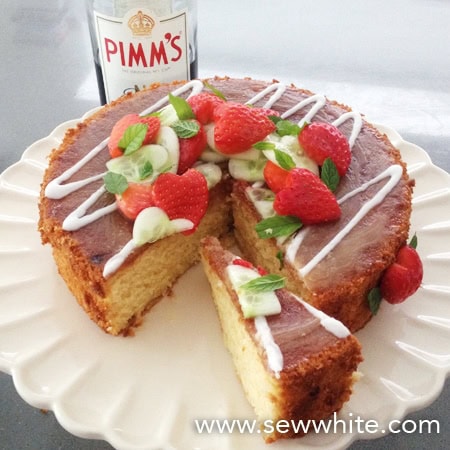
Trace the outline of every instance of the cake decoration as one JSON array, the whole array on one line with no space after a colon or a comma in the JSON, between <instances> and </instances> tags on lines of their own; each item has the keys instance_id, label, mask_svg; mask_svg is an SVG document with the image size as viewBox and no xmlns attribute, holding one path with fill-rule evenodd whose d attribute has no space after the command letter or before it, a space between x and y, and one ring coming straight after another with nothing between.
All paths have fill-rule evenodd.
<instances>
[{"instance_id":1,"label":"cake decoration","mask_svg":"<svg viewBox=\"0 0 450 450\"><path fill-rule=\"evenodd\" d=\"M276 82L267 83L250 80L233 80L217 78L203 82L197 80L169 85L156 85L132 96L127 96L101 111L67 138L60 151L55 152L43 185L40 228L45 242L52 239L50 229L70 240L83 238L84 245L96 247L95 253L84 260L90 269L75 276L88 277L87 284L103 286L96 290L86 287L77 297L86 310L94 297L101 304L109 305L109 284L128 270L129 262L140 259L156 242L191 236L198 242L204 230L197 233L203 222L208 223L208 211L213 207L222 212L221 226L215 232L212 222L207 232L218 236L225 233L229 225L229 188L233 186L232 202L236 240L246 256L259 266L269 265L270 271L286 278L288 287L319 308L343 321L352 331L361 328L371 316L366 295L378 282L382 273L394 260L408 233L412 182L408 178L397 150L362 119L360 114L318 95ZM386 227L387 238L380 245L378 260L367 269L363 260L360 271L366 271L359 287L351 287L350 270L339 282L349 286L336 289L333 299L327 293L331 277L321 285L317 283L330 260L342 251L342 243L356 240L366 222L373 221L373 210L389 208L395 198L402 204L398 218L388 214L387 221L397 222L391 228L380 220L380 227ZM97 245L84 241L85 230L108 226L117 223L122 231L104 251ZM186 257L186 264L166 280L159 280L157 291L161 295L186 268L196 260L195 256ZM365 158L363 140L376 147L382 163L374 165L367 159L367 167L360 171ZM95 145L84 145L78 159L66 158L65 147L78 146L77 135ZM109 133L95 141L87 135L103 121L109 123ZM143 309L143 298L127 323L132 324ZM54 219L53 204L71 204L59 209ZM101 326L108 331L121 332L117 327ZM149 292L147 303L152 304L155 300ZM349 247L354 254L365 252ZM315 233L323 235L319 242ZM262 248L267 245L270 256Z\"/></svg>"}]
</instances>

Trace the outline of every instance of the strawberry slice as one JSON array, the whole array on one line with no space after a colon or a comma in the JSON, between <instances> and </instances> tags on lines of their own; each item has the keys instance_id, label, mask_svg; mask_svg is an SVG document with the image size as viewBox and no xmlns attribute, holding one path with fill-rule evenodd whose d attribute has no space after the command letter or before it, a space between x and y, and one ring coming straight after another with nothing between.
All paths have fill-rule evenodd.
<instances>
[{"instance_id":1,"label":"strawberry slice","mask_svg":"<svg viewBox=\"0 0 450 450\"><path fill-rule=\"evenodd\" d=\"M199 158L203 151L207 145L207 138L206 133L202 125L198 122L200 126L198 133L194 136L189 138L179 138L180 152L177 173L182 174L194 164Z\"/></svg>"},{"instance_id":2,"label":"strawberry slice","mask_svg":"<svg viewBox=\"0 0 450 450\"><path fill-rule=\"evenodd\" d=\"M280 215L290 215L298 217L305 225L317 224L325 222L334 221L340 218L341 211L336 199L332 193L319 177L307 169L297 168L293 168L288 174L286 181L286 186L276 194L274 204L274 210Z\"/></svg>"},{"instance_id":3,"label":"strawberry slice","mask_svg":"<svg viewBox=\"0 0 450 450\"><path fill-rule=\"evenodd\" d=\"M351 152L348 140L340 131L337 127L328 123L315 122L305 126L299 134L298 139L307 156L314 160L320 167L328 157L334 162L340 176L345 175L351 162Z\"/></svg>"},{"instance_id":4,"label":"strawberry slice","mask_svg":"<svg viewBox=\"0 0 450 450\"><path fill-rule=\"evenodd\" d=\"M394 304L401 303L416 292L422 283L423 275L423 266L417 251L409 245L404 245L399 251L397 255L396 260L392 265L388 267L382 276L380 286L382 297L389 303Z\"/></svg>"},{"instance_id":5,"label":"strawberry slice","mask_svg":"<svg viewBox=\"0 0 450 450\"><path fill-rule=\"evenodd\" d=\"M193 233L199 224L206 212L208 204L208 191L206 179L201 173L194 169L189 169L181 175L170 173L164 173L159 176L155 182L153 188L153 195L154 205L164 210L171 220L181 218L188 219L194 223L194 229L182 232L186 235Z\"/></svg>"},{"instance_id":6,"label":"strawberry slice","mask_svg":"<svg viewBox=\"0 0 450 450\"><path fill-rule=\"evenodd\" d=\"M274 193L278 192L286 186L286 182L289 171L281 167L269 160L264 167L263 175L266 182L269 187Z\"/></svg>"},{"instance_id":7,"label":"strawberry slice","mask_svg":"<svg viewBox=\"0 0 450 450\"><path fill-rule=\"evenodd\" d=\"M217 107L225 103L225 101L216 95L212 93L208 92L202 92L187 99L187 103L188 102L197 119L201 124L206 125L214 120L214 113Z\"/></svg>"},{"instance_id":8,"label":"strawberry slice","mask_svg":"<svg viewBox=\"0 0 450 450\"><path fill-rule=\"evenodd\" d=\"M121 194L116 194L116 198L117 206L124 216L131 220L135 220L138 214L144 209L153 205L152 191L153 189L152 185L148 183L129 183L127 189Z\"/></svg>"},{"instance_id":9,"label":"strawberry slice","mask_svg":"<svg viewBox=\"0 0 450 450\"><path fill-rule=\"evenodd\" d=\"M155 142L161 125L160 120L157 116L152 116L142 117L137 114L127 114L120 119L114 126L111 132L108 144L109 151L112 158L122 156L124 149L119 146L119 143L128 127L129 127L138 123L146 124L148 127L143 143L144 146Z\"/></svg>"},{"instance_id":10,"label":"strawberry slice","mask_svg":"<svg viewBox=\"0 0 450 450\"><path fill-rule=\"evenodd\" d=\"M275 125L260 108L252 108L246 105L236 103L228 102L215 109L215 120L214 139L217 149L224 154L236 154L250 149L252 145L264 139L265 137L276 129Z\"/></svg>"}]
</instances>

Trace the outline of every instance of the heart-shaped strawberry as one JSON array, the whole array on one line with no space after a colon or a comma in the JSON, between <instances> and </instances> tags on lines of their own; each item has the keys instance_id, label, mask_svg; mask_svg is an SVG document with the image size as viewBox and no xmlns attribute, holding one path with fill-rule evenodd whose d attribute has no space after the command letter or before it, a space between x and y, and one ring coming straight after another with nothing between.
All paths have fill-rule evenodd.
<instances>
[{"instance_id":1,"label":"heart-shaped strawberry","mask_svg":"<svg viewBox=\"0 0 450 450\"><path fill-rule=\"evenodd\" d=\"M279 191L276 195L274 203L274 210L280 215L290 215L298 217L305 225L315 224L338 220L341 214L341 211L336 199L333 194L317 175L306 169L296 168L288 172L285 187Z\"/></svg>"},{"instance_id":2,"label":"heart-shaped strawberry","mask_svg":"<svg viewBox=\"0 0 450 450\"><path fill-rule=\"evenodd\" d=\"M194 229L182 232L187 235L194 232L206 212L208 204L208 191L206 179L201 173L194 169L189 169L181 175L170 173L163 173L158 177L153 186L153 197L154 205L164 210L171 220L182 218L190 220L194 223Z\"/></svg>"}]
</instances>

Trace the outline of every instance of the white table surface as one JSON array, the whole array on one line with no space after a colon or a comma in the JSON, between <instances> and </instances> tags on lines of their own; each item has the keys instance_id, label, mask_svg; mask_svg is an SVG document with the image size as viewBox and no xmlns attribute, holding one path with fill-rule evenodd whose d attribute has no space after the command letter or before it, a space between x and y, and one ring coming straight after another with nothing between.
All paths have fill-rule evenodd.
<instances>
[{"instance_id":1,"label":"white table surface","mask_svg":"<svg viewBox=\"0 0 450 450\"><path fill-rule=\"evenodd\" d=\"M450 172L450 2L443 0L368 0L364 2L321 0L312 1L222 0L199 0L199 76L226 75L280 80L324 94L364 113L369 120L393 127L407 140L415 143L427 151L435 164ZM23 0L19 2L3 2L3 12L0 18L0 41L1 131L0 172L17 161L27 146L47 135L61 122L79 117L99 103L87 26L82 2L67 0ZM16 393L10 375L0 373L0 449L111 449L107 442L87 440L70 435L57 422L51 412L46 414L26 404ZM450 443L448 403L450 390L448 381L439 398L428 407L410 415L408 419L438 419L441 425L440 434L395 434L373 441L357 441L350 449L445 449Z\"/></svg>"}]
</instances>

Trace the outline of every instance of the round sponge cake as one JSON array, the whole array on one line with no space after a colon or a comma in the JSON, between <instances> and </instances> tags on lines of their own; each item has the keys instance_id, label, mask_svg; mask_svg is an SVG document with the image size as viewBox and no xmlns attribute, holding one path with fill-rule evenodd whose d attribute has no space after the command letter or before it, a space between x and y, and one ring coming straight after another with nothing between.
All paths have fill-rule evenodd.
<instances>
[{"instance_id":1,"label":"round sponge cake","mask_svg":"<svg viewBox=\"0 0 450 450\"><path fill-rule=\"evenodd\" d=\"M247 79L215 78L207 81L207 85L217 89L230 101L268 107L290 120L301 123L313 121L332 122L348 137L352 148L352 158L349 170L341 180L335 196L341 201L342 217L338 222L308 227L281 243L275 239L260 239L255 231L255 226L262 218L251 191L267 187L233 179L224 171L223 180L211 190L208 210L196 232L188 236L176 234L126 253L114 271L106 273L105 266L125 248L132 238L132 223L115 209L76 229L66 229L65 220L90 198L95 198L82 214L87 215L114 203L114 195L101 191L106 163L110 157L105 143L115 123L126 114L143 112L163 106L170 91L178 90L180 96L187 96L204 88L201 81L151 85L147 90L126 96L104 107L74 129L68 131L60 147L52 152L41 190L39 227L43 243L50 243L60 273L80 304L100 327L111 334L129 334L140 321L142 316L199 257L199 242L205 235L226 236L232 228L240 248L247 258L273 272L279 272L286 276L288 288L321 310L343 322L353 331L363 326L371 317L367 301L367 293L377 282L384 269L392 263L399 248L408 239L412 186L398 150L370 124L348 108L307 91L275 82L266 82ZM61 186L77 186L58 195L49 195L49 187L57 179Z\"/></svg>"}]
</instances>

